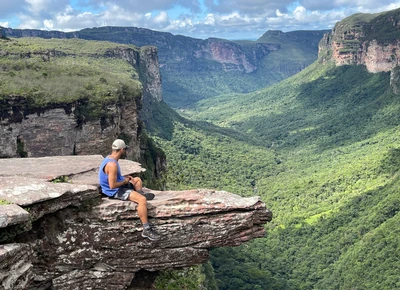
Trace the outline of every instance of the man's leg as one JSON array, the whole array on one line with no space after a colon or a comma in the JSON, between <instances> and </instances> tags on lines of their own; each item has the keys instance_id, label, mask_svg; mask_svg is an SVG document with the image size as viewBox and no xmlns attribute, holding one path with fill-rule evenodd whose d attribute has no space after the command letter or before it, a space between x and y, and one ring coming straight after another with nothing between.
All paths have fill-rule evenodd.
<instances>
[{"instance_id":1,"label":"man's leg","mask_svg":"<svg viewBox=\"0 0 400 290\"><path fill-rule=\"evenodd\" d=\"M135 191L132 191L130 194L128 199L138 204L138 209L137 209L139 217L143 225L143 227L142 236L150 239L151 240L158 240L161 238L160 237L157 233L150 225L148 221L146 197L142 195Z\"/></svg>"},{"instance_id":2,"label":"man's leg","mask_svg":"<svg viewBox=\"0 0 400 290\"><path fill-rule=\"evenodd\" d=\"M131 183L133 184L135 190L137 191L141 191L142 189L142 181L139 177L135 177L131 179Z\"/></svg>"},{"instance_id":3,"label":"man's leg","mask_svg":"<svg viewBox=\"0 0 400 290\"><path fill-rule=\"evenodd\" d=\"M133 186L135 191L146 197L147 200L151 200L154 199L155 195L152 193L144 193L142 189L142 181L139 177L135 177L130 180L132 181L130 181Z\"/></svg>"},{"instance_id":4,"label":"man's leg","mask_svg":"<svg viewBox=\"0 0 400 290\"><path fill-rule=\"evenodd\" d=\"M128 199L138 204L138 209L137 209L139 217L143 225L144 224L148 224L147 208L147 204L146 197L142 195L135 191L132 191L129 196Z\"/></svg>"}]
</instances>

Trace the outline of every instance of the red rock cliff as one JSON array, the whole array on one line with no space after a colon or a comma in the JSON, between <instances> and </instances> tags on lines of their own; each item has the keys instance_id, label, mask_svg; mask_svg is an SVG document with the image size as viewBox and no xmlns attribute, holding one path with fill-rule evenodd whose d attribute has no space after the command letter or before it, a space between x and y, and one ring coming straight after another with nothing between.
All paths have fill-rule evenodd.
<instances>
[{"instance_id":1,"label":"red rock cliff","mask_svg":"<svg viewBox=\"0 0 400 290\"><path fill-rule=\"evenodd\" d=\"M337 65L365 65L369 72L373 73L390 71L399 64L400 48L400 9L387 12L386 13L370 14L356 14L337 23L331 33L325 34L319 45L319 59L323 62L332 60Z\"/></svg>"}]
</instances>

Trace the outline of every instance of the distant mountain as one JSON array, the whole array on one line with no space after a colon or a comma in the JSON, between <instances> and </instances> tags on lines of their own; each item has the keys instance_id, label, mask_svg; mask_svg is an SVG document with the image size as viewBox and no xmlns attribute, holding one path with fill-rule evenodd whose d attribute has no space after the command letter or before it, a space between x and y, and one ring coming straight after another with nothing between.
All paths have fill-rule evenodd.
<instances>
[{"instance_id":1,"label":"distant mountain","mask_svg":"<svg viewBox=\"0 0 400 290\"><path fill-rule=\"evenodd\" d=\"M103 40L140 46L157 46L159 50L159 60L163 81L163 96L166 103L175 108L188 106L202 99L222 94L235 92L244 93L253 91L275 83L297 73L317 59L318 42L326 31L298 31L286 33L279 31L266 32L258 41L230 41L222 39L211 38L204 40L198 39L140 28L130 27L102 27L81 30L67 33L55 31L25 30L2 28L8 37L75 38L80 38L88 40Z\"/></svg>"},{"instance_id":2,"label":"distant mountain","mask_svg":"<svg viewBox=\"0 0 400 290\"><path fill-rule=\"evenodd\" d=\"M280 45L289 44L293 46L299 46L304 45L303 49L306 49L310 47L317 47L323 35L332 31L331 30L307 31L306 30L302 31L283 32L279 30L269 30L257 40L258 42L275 43Z\"/></svg>"}]
</instances>

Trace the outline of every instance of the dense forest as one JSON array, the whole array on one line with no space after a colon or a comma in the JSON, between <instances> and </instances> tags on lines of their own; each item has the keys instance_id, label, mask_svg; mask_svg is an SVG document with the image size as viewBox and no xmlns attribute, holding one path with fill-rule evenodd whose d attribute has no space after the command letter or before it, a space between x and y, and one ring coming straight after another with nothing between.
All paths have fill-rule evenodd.
<instances>
[{"instance_id":1,"label":"dense forest","mask_svg":"<svg viewBox=\"0 0 400 290\"><path fill-rule=\"evenodd\" d=\"M174 116L157 129L164 134L154 134L153 138L166 152L169 168L165 177L168 188L180 189L202 187L222 189L246 196L259 194L274 214L273 220L267 227L267 236L237 248L213 250L211 259L219 289L395 289L400 287L399 226L400 197L398 193L400 160L400 97L392 92L389 73L369 74L363 66L346 66L340 67L316 62L302 72L276 85L254 93L225 95L202 101L190 111L183 112L191 121Z\"/></svg>"}]
</instances>

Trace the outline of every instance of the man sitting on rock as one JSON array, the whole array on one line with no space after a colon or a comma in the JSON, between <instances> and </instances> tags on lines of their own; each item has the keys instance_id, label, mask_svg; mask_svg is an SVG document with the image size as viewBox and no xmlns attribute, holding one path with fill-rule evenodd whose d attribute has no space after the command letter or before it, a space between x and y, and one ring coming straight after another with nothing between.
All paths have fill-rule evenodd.
<instances>
[{"instance_id":1,"label":"man sitting on rock","mask_svg":"<svg viewBox=\"0 0 400 290\"><path fill-rule=\"evenodd\" d=\"M138 204L137 209L139 217L143 225L143 229L142 236L150 239L151 240L158 240L160 237L151 226L148 221L147 208L147 200L150 200L154 198L154 194L150 193L144 193L142 190L142 181L139 177L123 176L121 174L120 164L118 163L119 159L126 157L126 151L128 147L122 139L116 139L112 145L112 152L103 161L99 170L99 180L102 191L104 194L112 198L132 201Z\"/></svg>"}]
</instances>

